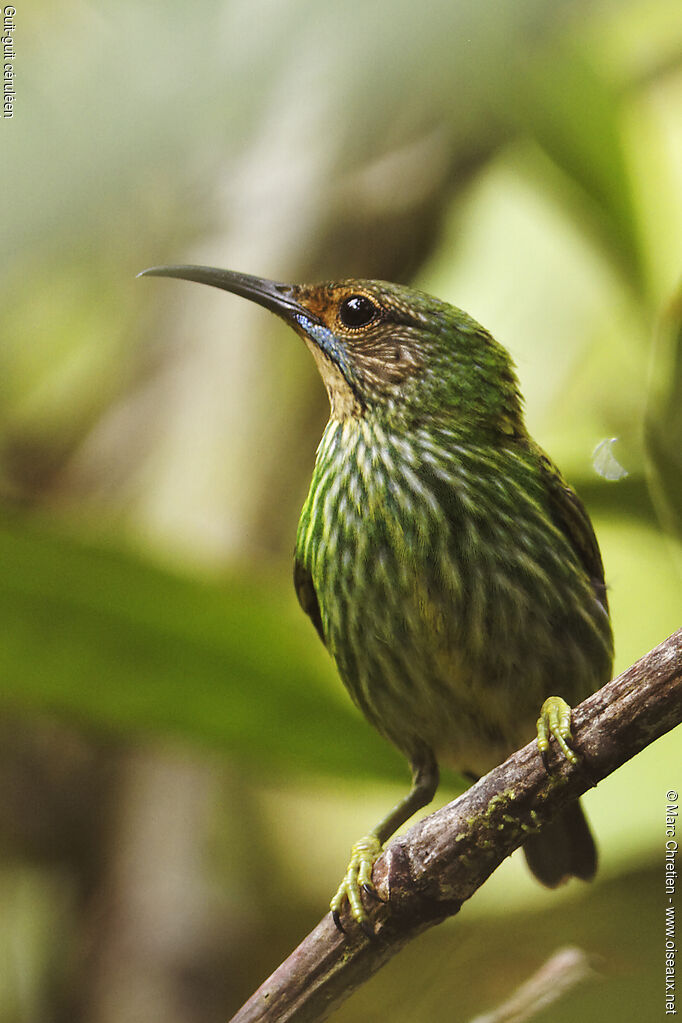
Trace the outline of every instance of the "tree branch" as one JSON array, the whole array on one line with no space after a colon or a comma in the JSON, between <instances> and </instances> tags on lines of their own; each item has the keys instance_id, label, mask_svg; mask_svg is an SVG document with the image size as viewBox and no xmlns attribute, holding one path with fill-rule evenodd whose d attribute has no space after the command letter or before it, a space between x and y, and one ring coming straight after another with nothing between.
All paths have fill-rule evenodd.
<instances>
[{"instance_id":1,"label":"tree branch","mask_svg":"<svg viewBox=\"0 0 682 1023\"><path fill-rule=\"evenodd\" d=\"M451 803L415 824L408 832L392 841L375 865L373 876L379 895L389 901L378 904L370 919L377 935L371 941L349 921L347 935L339 934L328 913L311 933L233 1017L232 1023L310 1023L322 1020L416 935L456 913L507 856L522 844L527 836L568 804L682 721L682 628L577 707L573 713L573 747L582 757L576 768L550 750L551 774L547 773L532 741Z\"/></svg>"},{"instance_id":2,"label":"tree branch","mask_svg":"<svg viewBox=\"0 0 682 1023\"><path fill-rule=\"evenodd\" d=\"M595 975L587 956L581 949L566 946L554 954L502 1004L491 1012L477 1017L471 1023L526 1023L552 1005L574 987Z\"/></svg>"}]
</instances>

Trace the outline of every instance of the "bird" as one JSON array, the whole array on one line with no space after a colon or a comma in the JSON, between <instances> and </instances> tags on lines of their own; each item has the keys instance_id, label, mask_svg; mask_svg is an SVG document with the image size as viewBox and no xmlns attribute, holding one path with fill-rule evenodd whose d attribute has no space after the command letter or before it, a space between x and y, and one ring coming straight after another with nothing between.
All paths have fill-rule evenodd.
<instances>
[{"instance_id":1,"label":"bird","mask_svg":"<svg viewBox=\"0 0 682 1023\"><path fill-rule=\"evenodd\" d=\"M365 896L378 896L372 881L372 866L395 831L435 796L442 764L475 781L535 735L544 759L553 738L571 764L579 760L571 744L571 707L603 685L612 675L613 642L602 559L592 524L582 501L526 429L520 387L510 353L467 313L422 291L385 281L350 279L314 284L288 284L210 266L165 266L146 269L141 275L178 278L213 286L255 302L283 319L305 341L328 393L331 413L318 447L311 482L297 529L293 576L298 600L326 647L351 698L370 723L405 756L412 771L412 785L407 795L366 835L352 845L349 865L329 905L336 925L343 931L342 913L372 936ZM597 868L596 845L577 799L523 844L530 871L551 889L571 877L592 880Z\"/></svg>"}]
</instances>

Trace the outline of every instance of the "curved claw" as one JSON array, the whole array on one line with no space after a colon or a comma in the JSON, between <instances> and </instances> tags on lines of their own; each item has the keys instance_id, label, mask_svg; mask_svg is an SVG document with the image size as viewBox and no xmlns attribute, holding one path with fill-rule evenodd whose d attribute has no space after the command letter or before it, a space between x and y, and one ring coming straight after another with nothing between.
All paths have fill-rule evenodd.
<instances>
[{"instance_id":1,"label":"curved claw","mask_svg":"<svg viewBox=\"0 0 682 1023\"><path fill-rule=\"evenodd\" d=\"M336 909L331 911L332 918L336 928L340 933L344 934L346 933L341 921L339 912Z\"/></svg>"},{"instance_id":2,"label":"curved claw","mask_svg":"<svg viewBox=\"0 0 682 1023\"><path fill-rule=\"evenodd\" d=\"M343 879L331 901L330 907L335 924L341 931L340 918L340 910L347 900L353 918L366 935L374 936L362 900L361 892L373 893L379 900L372 883L372 868L381 851L381 844L375 835L367 835L352 846L350 861Z\"/></svg>"},{"instance_id":3,"label":"curved claw","mask_svg":"<svg viewBox=\"0 0 682 1023\"><path fill-rule=\"evenodd\" d=\"M377 891L373 883L366 883L361 886L364 893L368 896L374 899L376 902L385 903L388 901L380 895Z\"/></svg>"},{"instance_id":4,"label":"curved claw","mask_svg":"<svg viewBox=\"0 0 682 1023\"><path fill-rule=\"evenodd\" d=\"M547 754L550 743L550 737L554 737L564 756L572 765L576 765L580 759L569 744L572 738L571 731L571 708L562 697L554 696L546 699L542 706L537 723L537 745L546 769L548 770Z\"/></svg>"}]
</instances>

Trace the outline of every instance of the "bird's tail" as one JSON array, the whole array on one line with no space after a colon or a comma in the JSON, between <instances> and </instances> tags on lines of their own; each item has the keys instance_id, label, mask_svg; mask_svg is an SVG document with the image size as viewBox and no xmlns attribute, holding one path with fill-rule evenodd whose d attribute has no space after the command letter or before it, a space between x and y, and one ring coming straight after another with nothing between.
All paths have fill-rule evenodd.
<instances>
[{"instance_id":1,"label":"bird's tail","mask_svg":"<svg viewBox=\"0 0 682 1023\"><path fill-rule=\"evenodd\" d=\"M588 881L594 877L597 866L597 850L589 826L579 802L575 801L568 806L555 818L542 828L541 832L528 838L523 847L529 869L543 885L553 888L573 876Z\"/></svg>"}]
</instances>

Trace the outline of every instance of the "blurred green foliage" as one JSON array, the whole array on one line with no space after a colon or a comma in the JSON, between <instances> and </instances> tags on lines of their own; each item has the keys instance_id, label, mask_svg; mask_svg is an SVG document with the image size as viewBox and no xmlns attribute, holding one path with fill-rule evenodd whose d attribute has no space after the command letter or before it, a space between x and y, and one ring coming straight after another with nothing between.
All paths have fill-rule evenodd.
<instances>
[{"instance_id":1,"label":"blurred green foliage","mask_svg":"<svg viewBox=\"0 0 682 1023\"><path fill-rule=\"evenodd\" d=\"M116 907L140 873L130 851L133 821L162 822L159 847L144 833L145 893L161 878L171 905L169 929L189 941L190 1012L157 992L145 1010L169 1023L223 1018L320 914L351 840L385 809L405 765L353 710L290 586L290 549L326 406L314 369L278 325L224 297L134 280L135 273L153 262L205 262L292 280L350 275L410 279L471 312L509 347L518 365L531 429L587 500L603 548L620 670L681 624L682 374L679 285L682 271L682 37L678 0L394 3L230 0L153 8L125 2L113 9L69 1L17 10L15 118L2 121L0 332L0 696L8 740L0 754L0 827L11 855L0 871L0 1022L139 1018L124 999L180 952L122 953L114 909L102 924L110 887ZM607 959L606 978L553 1012L554 1020L647 1018L660 970L653 871L660 862L660 801L680 759L676 733L644 753L588 798L604 862L596 888L548 894L533 888L513 862L504 866L447 932L432 933L350 1003L348 1017L410 1019L443 1016L465 988L464 1015L487 1010L536 968L550 943L574 940ZM85 806L73 844L88 850L86 864L26 840L44 803L61 812L54 776ZM222 775L224 805L206 809L200 826L187 821L211 785L162 813L160 794L174 787L189 754ZM122 776L98 789L103 822L92 813L74 745L97 761L115 761ZM611 436L629 477L614 483L595 474L591 451ZM171 856L195 834L201 848L187 883ZM148 778L135 757L154 757L164 748L159 788L144 802ZM125 978L104 1012L104 977L114 961ZM137 908L127 919L129 944L150 913ZM206 904L230 907L217 921L200 900L201 883L211 888ZM45 742L45 722L65 732Z\"/></svg>"},{"instance_id":2,"label":"blurred green foliage","mask_svg":"<svg viewBox=\"0 0 682 1023\"><path fill-rule=\"evenodd\" d=\"M682 541L682 286L662 321L658 337L645 423L650 463L650 476L653 495L662 523Z\"/></svg>"},{"instance_id":3,"label":"blurred green foliage","mask_svg":"<svg viewBox=\"0 0 682 1023\"><path fill-rule=\"evenodd\" d=\"M401 759L373 736L334 683L330 665L290 590L263 572L260 579L236 577L215 582L170 573L128 552L85 544L76 537L11 518L0 524L0 561L3 567L0 589L0 666L6 705L20 711L44 709L101 730L143 734L166 732L213 744L243 758L253 770L270 773L284 762L294 771L367 773L367 763L378 776L393 774Z\"/></svg>"}]
</instances>

